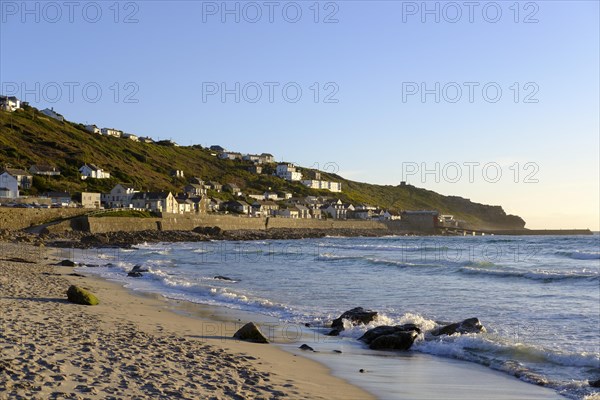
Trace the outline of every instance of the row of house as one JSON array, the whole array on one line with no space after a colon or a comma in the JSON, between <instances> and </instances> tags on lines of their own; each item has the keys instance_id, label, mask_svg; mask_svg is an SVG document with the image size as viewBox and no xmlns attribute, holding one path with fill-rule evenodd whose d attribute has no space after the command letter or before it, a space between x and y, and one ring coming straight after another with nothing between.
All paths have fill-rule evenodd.
<instances>
[{"instance_id":1,"label":"row of house","mask_svg":"<svg viewBox=\"0 0 600 400\"><path fill-rule=\"evenodd\" d=\"M255 164L266 164L275 162L274 156L268 153L256 154L244 154L237 152L231 152L223 150L218 153L218 158L227 160L231 160L246 161L251 162ZM211 146L210 150L211 149L216 148L222 149L220 146Z\"/></svg>"},{"instance_id":2,"label":"row of house","mask_svg":"<svg viewBox=\"0 0 600 400\"><path fill-rule=\"evenodd\" d=\"M122 138L131 140L135 142L154 143L153 139L149 137L140 137L137 135L131 133L127 133L117 129L111 128L100 128L93 124L89 125L85 125L85 129L92 133L110 137Z\"/></svg>"},{"instance_id":3,"label":"row of house","mask_svg":"<svg viewBox=\"0 0 600 400\"><path fill-rule=\"evenodd\" d=\"M342 202L340 199L331 199L323 197L309 196L302 198L298 198L290 197L285 200L280 198L276 201L265 195L265 198L257 199L251 203L239 200L224 202L217 202L213 207L212 211L226 211L256 217L278 217L298 219L320 219L324 218L339 219L384 220L399 220L401 217L399 213L392 212L363 204L355 206L351 204Z\"/></svg>"}]
</instances>

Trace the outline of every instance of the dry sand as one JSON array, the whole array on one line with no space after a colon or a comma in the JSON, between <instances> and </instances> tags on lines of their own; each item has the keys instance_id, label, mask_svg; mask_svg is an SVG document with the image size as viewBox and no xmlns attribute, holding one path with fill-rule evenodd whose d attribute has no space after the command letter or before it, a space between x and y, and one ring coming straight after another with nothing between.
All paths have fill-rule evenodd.
<instances>
[{"instance_id":1,"label":"dry sand","mask_svg":"<svg viewBox=\"0 0 600 400\"><path fill-rule=\"evenodd\" d=\"M341 398L352 399L372 398L369 394L331 375L325 367L313 361L286 352L272 345L244 343L219 336L232 328L218 322L188 317L169 311L170 303L157 298L134 296L118 285L97 279L71 276L72 268L49 266L54 258L42 259L40 249L29 245L0 243L0 398L46 399L51 398L84 399L133 399L151 398L155 399L290 398L324 399ZM88 288L99 297L101 304L97 306L84 306L67 303L65 293L71 282ZM6 261L14 257L40 262L30 263ZM206 337L206 332L214 333L212 338Z\"/></svg>"}]
</instances>

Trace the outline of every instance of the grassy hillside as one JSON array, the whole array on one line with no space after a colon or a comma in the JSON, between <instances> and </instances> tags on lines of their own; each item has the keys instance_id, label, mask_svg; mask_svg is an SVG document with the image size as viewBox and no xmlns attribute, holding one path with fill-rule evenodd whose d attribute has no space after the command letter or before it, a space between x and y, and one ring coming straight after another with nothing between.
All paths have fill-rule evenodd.
<instances>
[{"instance_id":1,"label":"grassy hillside","mask_svg":"<svg viewBox=\"0 0 600 400\"><path fill-rule=\"evenodd\" d=\"M49 164L60 168L63 174L58 177L34 177L34 187L27 193L34 195L50 190L68 191L72 193L84 191L108 191L118 182L128 182L140 189L181 191L188 178L198 176L205 180L215 180L221 183L236 183L247 193L261 193L269 188L274 191L290 191L297 195L319 194L333 195L326 191L311 190L298 183L291 183L271 175L272 167L266 167L261 175L250 173L245 169L251 164L219 159L199 146L174 147L155 144L138 143L125 139L107 137L90 133L80 124L56 121L39 113L35 108L28 108L12 113L0 111L0 167L8 166L27 169L33 164ZM520 228L525 224L519 217L506 215L501 207L478 204L462 198L446 196L412 186L385 186L349 181L338 176L322 173L323 179L330 179L342 182L343 194L336 196L353 203L362 202L396 210L435 209L442 213L452 214L480 228ZM77 170L83 163L93 163L111 173L111 179L81 181ZM186 179L177 179L170 177L170 172L176 169L184 171Z\"/></svg>"}]
</instances>

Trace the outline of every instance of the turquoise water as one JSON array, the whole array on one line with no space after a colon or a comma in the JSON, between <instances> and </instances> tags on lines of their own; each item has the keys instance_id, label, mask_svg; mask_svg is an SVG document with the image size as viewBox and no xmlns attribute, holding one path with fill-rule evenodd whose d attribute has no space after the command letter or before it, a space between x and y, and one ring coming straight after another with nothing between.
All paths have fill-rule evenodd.
<instances>
[{"instance_id":1,"label":"turquoise water","mask_svg":"<svg viewBox=\"0 0 600 400\"><path fill-rule=\"evenodd\" d=\"M79 252L75 261L101 266L84 268L88 272L125 283L131 289L161 293L166 297L266 314L284 323L310 323L316 331L325 331L321 327L347 309L359 306L379 311L380 317L374 325L415 322L428 331L442 322L453 322L477 316L487 328L487 334L459 335L433 340L419 339L410 351L474 362L516 376L525 381L547 386L570 398L582 398L595 392L586 382L600 378L600 236L528 236L442 237L327 238L290 241L223 242L144 244L128 250L107 249ZM125 273L136 263L151 269L143 278L128 278ZM368 327L357 327L344 331L341 338L358 338ZM216 275L228 276L231 281L213 279Z\"/></svg>"}]
</instances>

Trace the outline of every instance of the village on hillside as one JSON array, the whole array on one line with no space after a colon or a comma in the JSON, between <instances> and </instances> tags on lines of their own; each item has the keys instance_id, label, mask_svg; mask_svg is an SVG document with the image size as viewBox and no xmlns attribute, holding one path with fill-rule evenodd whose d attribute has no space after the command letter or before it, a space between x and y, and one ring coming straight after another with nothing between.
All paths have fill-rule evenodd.
<instances>
[{"instance_id":1,"label":"village on hillside","mask_svg":"<svg viewBox=\"0 0 600 400\"><path fill-rule=\"evenodd\" d=\"M302 196L296 193L271 191L270 187L260 194L247 193L235 183L206 180L199 176L186 177L183 170L171 170L171 176L181 182L187 182L177 193L144 191L128 183L118 183L107 193L91 192L71 193L65 192L47 192L37 196L22 196L20 191L31 189L35 176L44 177L61 176L60 168L49 165L30 165L27 170L4 165L0 175L0 205L7 207L36 208L80 207L92 209L148 211L159 214L195 214L214 213L231 214L243 217L272 217L297 219L376 220L434 220L451 225L456 223L452 215L441 215L436 211L397 211L383 209L371 204L353 204L343 201L334 194L342 192L342 183L323 179L319 171L310 171L310 176L304 176L293 163L282 162L277 163L274 156L268 153L254 154L244 154L227 150L218 144L208 148L212 155L220 159L249 163L248 171L261 175L265 167L270 166L274 176L283 180L300 183L308 188L329 191L331 196L317 195ZM99 128L95 125L86 125L85 129L92 134L101 135L117 139L148 143L159 143L148 137L142 137L113 128ZM110 171L91 163L86 163L79 167L79 178L83 180L111 179ZM13 112L26 105L14 97L0 96L0 111ZM65 117L51 109L44 109L41 113L62 122ZM219 193L228 193L231 200L221 200ZM167 145L178 146L178 144L169 140Z\"/></svg>"}]
</instances>

